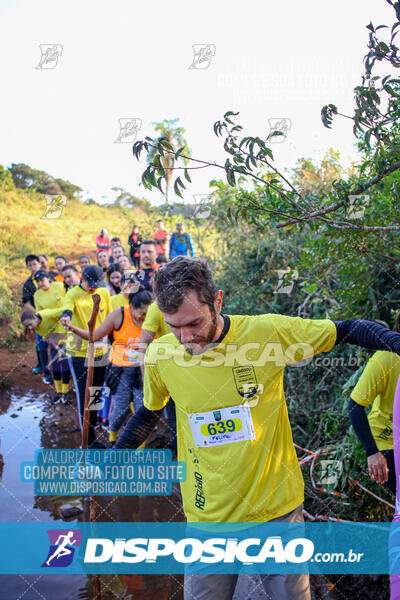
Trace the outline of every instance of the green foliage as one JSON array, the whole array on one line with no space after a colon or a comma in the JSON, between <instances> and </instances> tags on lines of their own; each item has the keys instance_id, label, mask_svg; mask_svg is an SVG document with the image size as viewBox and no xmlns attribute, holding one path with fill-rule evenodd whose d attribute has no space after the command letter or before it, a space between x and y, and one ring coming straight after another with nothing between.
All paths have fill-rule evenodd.
<instances>
[{"instance_id":1,"label":"green foliage","mask_svg":"<svg viewBox=\"0 0 400 600\"><path fill-rule=\"evenodd\" d=\"M147 200L138 198L134 196L122 188L118 187L113 187L112 190L119 193L114 202L114 206L124 208L122 207L133 208L139 208L145 211L149 211L151 207L151 203Z\"/></svg>"},{"instance_id":2,"label":"green foliage","mask_svg":"<svg viewBox=\"0 0 400 600\"><path fill-rule=\"evenodd\" d=\"M62 179L53 177L45 172L33 168L23 163L19 164L12 164L9 170L11 174L15 187L22 189L32 189L42 194L48 194L53 195L58 194L67 196L70 199L77 197L82 188Z\"/></svg>"},{"instance_id":3,"label":"green foliage","mask_svg":"<svg viewBox=\"0 0 400 600\"><path fill-rule=\"evenodd\" d=\"M8 191L9 191L15 188L12 176L9 170L7 169L2 165L0 165L0 186L3 190Z\"/></svg>"},{"instance_id":4,"label":"green foliage","mask_svg":"<svg viewBox=\"0 0 400 600\"><path fill-rule=\"evenodd\" d=\"M213 186L215 201L211 215L213 226L219 231L216 243L222 252L213 265L219 287L224 290L224 311L228 314L248 314L277 313L303 317L341 319L358 317L383 320L392 326L400 304L399 271L400 267L394 233L379 237L363 232L347 237L341 232L310 224L299 229L277 230L270 226L267 218L248 219L236 216L241 209L237 198L241 192L222 182L214 181ZM387 506L378 503L355 485L349 483L348 477L355 479L370 490L392 502L390 493L370 479L366 467L366 457L350 426L346 408L349 396L372 353L355 347L343 345L301 367L289 367L285 373L285 392L295 443L311 450L332 447L332 451L321 459L339 460L343 470L335 490L347 493L348 497L343 499L315 490L312 485L308 466L304 467L306 486L306 509L312 513L353 520L390 520L392 512ZM336 153L330 151L320 164L300 160L296 176L311 197L326 184L326 178L341 175ZM378 207L376 197L372 197L367 209L375 222L381 210L393 210L392 199L381 193ZM278 270L289 272L285 284L293 284L291 293L279 293ZM231 217L228 221L226 216L229 206Z\"/></svg>"},{"instance_id":5,"label":"green foliage","mask_svg":"<svg viewBox=\"0 0 400 600\"><path fill-rule=\"evenodd\" d=\"M14 307L14 303L12 300L12 293L7 283L7 277L6 272L4 268L0 267L0 326L8 322L11 314L13 313Z\"/></svg>"},{"instance_id":6,"label":"green foliage","mask_svg":"<svg viewBox=\"0 0 400 600\"><path fill-rule=\"evenodd\" d=\"M161 122L153 122L154 128L159 135L157 138L146 137L147 142L145 145L148 166L142 177L142 183L147 190L156 187L165 195L165 200L166 212L168 205L168 193L176 160L180 158L185 166L188 163L190 152L185 136L185 129L181 126L175 126L179 119L179 117L171 120L166 119ZM174 191L177 196L182 198L181 190L186 188L179 176L174 183ZM134 144L133 151L134 156L139 157L143 146ZM189 183L191 180L187 169L184 169L184 176ZM162 181L165 181L165 193L162 187Z\"/></svg>"}]
</instances>

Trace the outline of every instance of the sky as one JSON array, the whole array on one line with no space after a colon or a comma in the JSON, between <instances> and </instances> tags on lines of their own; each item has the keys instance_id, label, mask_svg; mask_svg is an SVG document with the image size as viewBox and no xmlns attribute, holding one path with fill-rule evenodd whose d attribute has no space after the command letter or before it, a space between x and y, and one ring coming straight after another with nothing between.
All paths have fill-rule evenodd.
<instances>
[{"instance_id":1,"label":"sky","mask_svg":"<svg viewBox=\"0 0 400 600\"><path fill-rule=\"evenodd\" d=\"M155 135L151 122L180 117L193 157L223 164L226 158L220 138L215 137L212 126L227 110L240 111L238 121L244 128L243 135L257 135L265 139L270 131L269 120L285 119L290 126L285 140L270 145L279 169L292 168L300 156L321 160L329 146L339 150L344 164L356 156L351 120L337 118L331 130L324 128L319 114L323 105L333 103L345 114L353 114L353 88L360 83L368 33L365 27L371 20L375 25L393 22L393 9L383 0L337 0L334 4L317 0L276 2L269 0L189 3L178 0L168 3L157 0L141 3L124 0L102 1L50 0L0 0L0 54L2 81L0 121L0 164L23 163L70 181L84 189L83 197L91 197L102 203L114 199L113 187L120 187L155 204L164 202L160 191L149 192L139 184L146 161L139 163L132 155L132 140ZM209 193L209 180L225 175L218 167L194 171L193 182L184 193L185 202L193 203L193 195ZM210 44L212 58L191 68L195 57L193 46ZM133 119L137 130L124 144L117 141L121 133L120 120ZM57 45L58 58L48 63L40 63L47 45Z\"/></svg>"}]
</instances>

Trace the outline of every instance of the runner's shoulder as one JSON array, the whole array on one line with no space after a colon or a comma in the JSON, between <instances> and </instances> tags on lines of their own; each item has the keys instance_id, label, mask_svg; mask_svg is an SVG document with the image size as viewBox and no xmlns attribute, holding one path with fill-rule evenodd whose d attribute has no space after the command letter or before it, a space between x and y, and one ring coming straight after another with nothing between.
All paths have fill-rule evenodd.
<instances>
[{"instance_id":1,"label":"runner's shoulder","mask_svg":"<svg viewBox=\"0 0 400 600\"><path fill-rule=\"evenodd\" d=\"M63 296L65 292L65 288L63 283L59 281L53 281L51 285L52 288L58 290Z\"/></svg>"},{"instance_id":2,"label":"runner's shoulder","mask_svg":"<svg viewBox=\"0 0 400 600\"><path fill-rule=\"evenodd\" d=\"M180 344L176 337L173 333L169 333L153 340L149 345L146 354L147 357L159 356L159 352L161 352L161 348L165 348L165 352L168 348L172 349L177 348Z\"/></svg>"},{"instance_id":3,"label":"runner's shoulder","mask_svg":"<svg viewBox=\"0 0 400 600\"><path fill-rule=\"evenodd\" d=\"M386 370L390 370L397 367L400 367L400 356L395 353L388 351L376 351L369 360L378 363Z\"/></svg>"}]
</instances>

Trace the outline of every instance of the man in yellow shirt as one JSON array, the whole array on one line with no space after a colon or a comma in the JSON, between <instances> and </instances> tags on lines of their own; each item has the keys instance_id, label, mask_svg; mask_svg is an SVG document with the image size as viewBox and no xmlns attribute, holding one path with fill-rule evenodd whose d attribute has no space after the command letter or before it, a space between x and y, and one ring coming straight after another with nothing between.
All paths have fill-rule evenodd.
<instances>
[{"instance_id":1,"label":"man in yellow shirt","mask_svg":"<svg viewBox=\"0 0 400 600\"><path fill-rule=\"evenodd\" d=\"M223 292L217 289L208 264L202 260L179 256L154 274L154 292L157 303L172 333L152 342L148 348L145 361L144 406L129 420L115 448L137 448L153 429L170 395L174 398L177 416L178 438L178 459L186 462L186 480L181 483L183 506L188 522L255 522L276 520L301 521L304 496L304 484L293 442L283 388L284 367L329 350L336 344L346 342L400 353L400 335L370 321L354 320L343 321L315 320L272 314L254 316L221 314ZM185 580L185 598L232 599L237 575L189 575ZM310 600L309 576L287 574L261 577L268 597L281 600Z\"/></svg>"},{"instance_id":2,"label":"man in yellow shirt","mask_svg":"<svg viewBox=\"0 0 400 600\"><path fill-rule=\"evenodd\" d=\"M72 288L65 295L63 306L63 312L61 316L61 323L66 329L71 324L82 329L88 330L87 324L90 319L93 308L92 294L96 292L100 297L100 303L99 310L95 325L95 329L102 323L111 311L111 302L108 290L104 286L103 272L100 266L90 265L83 270L81 284ZM82 428L82 421L87 373L87 356L88 342L77 336L70 331L67 338L66 349L76 391L80 423ZM101 389L103 385L107 361L105 356L108 352L108 345L103 342L95 342L95 356L93 382L92 386ZM97 417L97 410L90 410L88 447L105 447L96 442L95 428Z\"/></svg>"},{"instance_id":3,"label":"man in yellow shirt","mask_svg":"<svg viewBox=\"0 0 400 600\"><path fill-rule=\"evenodd\" d=\"M377 351L369 360L357 384L352 393L348 408L350 419L367 455L368 468L370 476L379 483L384 483L392 492L396 494L396 481L393 448L393 404L396 387L400 374L400 357L393 353ZM372 404L372 407L367 417L364 409Z\"/></svg>"}]
</instances>

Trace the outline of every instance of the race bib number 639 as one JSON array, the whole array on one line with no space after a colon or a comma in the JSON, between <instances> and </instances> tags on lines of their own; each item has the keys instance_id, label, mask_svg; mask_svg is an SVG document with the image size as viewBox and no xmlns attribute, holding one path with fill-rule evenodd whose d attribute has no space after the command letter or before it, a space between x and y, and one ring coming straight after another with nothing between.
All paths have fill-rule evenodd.
<instances>
[{"instance_id":1,"label":"race bib number 639","mask_svg":"<svg viewBox=\"0 0 400 600\"><path fill-rule=\"evenodd\" d=\"M212 411L197 413L189 413L188 418L195 446L200 447L223 445L241 441L251 440L255 440L255 434L250 407L240 405Z\"/></svg>"}]
</instances>

